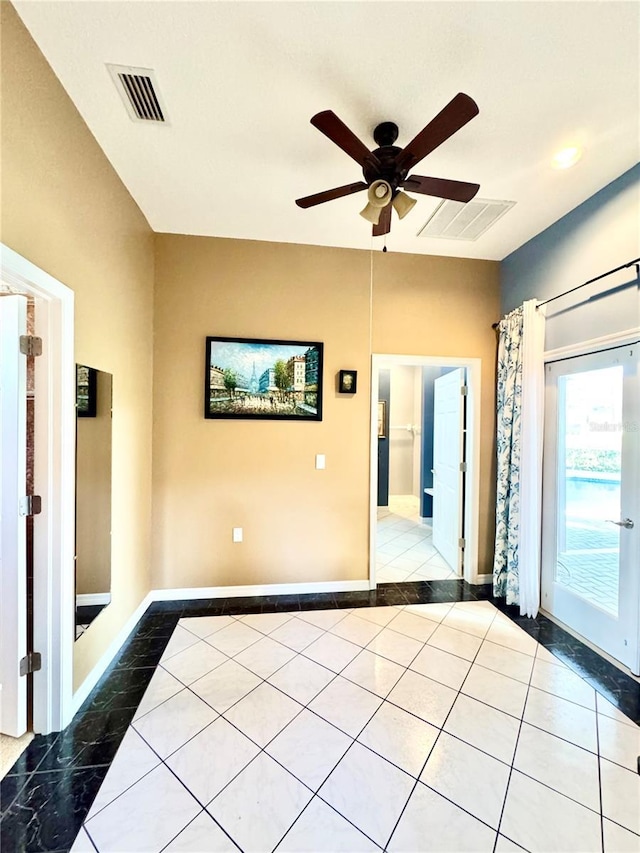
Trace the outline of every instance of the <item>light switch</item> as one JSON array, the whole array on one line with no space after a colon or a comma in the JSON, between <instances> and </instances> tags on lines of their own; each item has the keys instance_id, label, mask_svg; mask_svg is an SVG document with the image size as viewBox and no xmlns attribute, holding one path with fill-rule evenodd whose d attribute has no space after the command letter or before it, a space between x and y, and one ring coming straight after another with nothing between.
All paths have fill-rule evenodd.
<instances>
[{"instance_id":1,"label":"light switch","mask_svg":"<svg viewBox=\"0 0 640 853\"><path fill-rule=\"evenodd\" d=\"M239 543L243 541L243 527L233 527L233 533L232 538L234 543Z\"/></svg>"},{"instance_id":2,"label":"light switch","mask_svg":"<svg viewBox=\"0 0 640 853\"><path fill-rule=\"evenodd\" d=\"M326 468L326 459L325 454L316 454L316 464L315 466L317 470L322 470Z\"/></svg>"}]
</instances>

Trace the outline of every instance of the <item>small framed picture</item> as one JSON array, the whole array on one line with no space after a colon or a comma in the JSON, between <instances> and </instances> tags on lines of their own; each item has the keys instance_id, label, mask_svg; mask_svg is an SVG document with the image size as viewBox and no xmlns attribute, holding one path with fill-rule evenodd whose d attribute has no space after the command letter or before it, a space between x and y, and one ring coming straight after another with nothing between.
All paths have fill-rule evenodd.
<instances>
[{"instance_id":1,"label":"small framed picture","mask_svg":"<svg viewBox=\"0 0 640 853\"><path fill-rule=\"evenodd\" d=\"M340 370L338 387L339 393L351 394L355 394L357 389L357 371L353 370Z\"/></svg>"},{"instance_id":2,"label":"small framed picture","mask_svg":"<svg viewBox=\"0 0 640 853\"><path fill-rule=\"evenodd\" d=\"M97 370L84 365L76 364L76 411L78 417L86 417L95 418L97 414Z\"/></svg>"},{"instance_id":3,"label":"small framed picture","mask_svg":"<svg viewBox=\"0 0 640 853\"><path fill-rule=\"evenodd\" d=\"M378 402L378 438L386 438L387 435L386 430L386 401L383 400Z\"/></svg>"}]
</instances>

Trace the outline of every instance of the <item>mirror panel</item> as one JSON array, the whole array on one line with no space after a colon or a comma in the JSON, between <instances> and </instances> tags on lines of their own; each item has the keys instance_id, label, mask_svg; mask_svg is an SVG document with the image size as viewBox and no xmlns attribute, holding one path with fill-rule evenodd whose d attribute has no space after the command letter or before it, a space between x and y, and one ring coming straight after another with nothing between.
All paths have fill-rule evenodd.
<instances>
[{"instance_id":1,"label":"mirror panel","mask_svg":"<svg viewBox=\"0 0 640 853\"><path fill-rule=\"evenodd\" d=\"M76 365L77 392L76 405L77 422L76 443L76 537L75 566L76 598L75 639L79 638L111 600L111 491L112 469L112 375L85 365Z\"/></svg>"}]
</instances>

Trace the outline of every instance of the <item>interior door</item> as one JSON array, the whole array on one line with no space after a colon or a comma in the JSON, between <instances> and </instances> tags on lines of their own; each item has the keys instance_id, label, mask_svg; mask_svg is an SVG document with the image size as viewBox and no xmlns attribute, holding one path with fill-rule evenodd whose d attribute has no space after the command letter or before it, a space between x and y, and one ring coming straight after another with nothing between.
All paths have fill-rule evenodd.
<instances>
[{"instance_id":1,"label":"interior door","mask_svg":"<svg viewBox=\"0 0 640 853\"><path fill-rule=\"evenodd\" d=\"M464 407L465 368L453 370L434 381L434 421L433 474L433 544L453 570L462 574L462 548L459 542L462 536L463 512Z\"/></svg>"},{"instance_id":2,"label":"interior door","mask_svg":"<svg viewBox=\"0 0 640 853\"><path fill-rule=\"evenodd\" d=\"M26 493L26 357L20 353L19 337L26 334L26 298L22 296L2 296L0 300L0 443L2 458L2 486L0 505L0 619L2 626L0 637L0 732L17 737L27 730L27 679L19 674L20 661L27 653L26 564L26 520L20 513L20 504Z\"/></svg>"},{"instance_id":3,"label":"interior door","mask_svg":"<svg viewBox=\"0 0 640 853\"><path fill-rule=\"evenodd\" d=\"M639 428L640 414L638 363L638 345L563 360L546 366L545 446L544 461L542 605L549 613L637 673L640 588L639 488L640 476Z\"/></svg>"}]
</instances>

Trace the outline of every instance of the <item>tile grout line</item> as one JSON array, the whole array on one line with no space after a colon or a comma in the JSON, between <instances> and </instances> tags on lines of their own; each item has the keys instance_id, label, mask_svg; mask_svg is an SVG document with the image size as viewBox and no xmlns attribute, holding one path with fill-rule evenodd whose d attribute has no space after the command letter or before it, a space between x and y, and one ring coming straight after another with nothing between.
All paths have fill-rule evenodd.
<instances>
[{"instance_id":1,"label":"tile grout line","mask_svg":"<svg viewBox=\"0 0 640 853\"><path fill-rule=\"evenodd\" d=\"M508 779L505 790L503 802L498 822L498 826L496 838L494 845L494 853L495 853L504 815L513 773L516 756L525 714L534 671L537 658L538 648L536 648L536 654L534 658L526 693L519 726L514 746Z\"/></svg>"},{"instance_id":2,"label":"tile grout line","mask_svg":"<svg viewBox=\"0 0 640 853\"><path fill-rule=\"evenodd\" d=\"M460 695L462 695L462 688L477 657L482 646L482 641L476 652L468 670L446 715L439 729L439 732L425 760L402 810L401 811L389 837L385 845L386 851L394 835L412 797L417 787L420 782L420 778L434 750L440 739L447 721ZM487 629L487 633L497 614L497 611Z\"/></svg>"}]
</instances>

